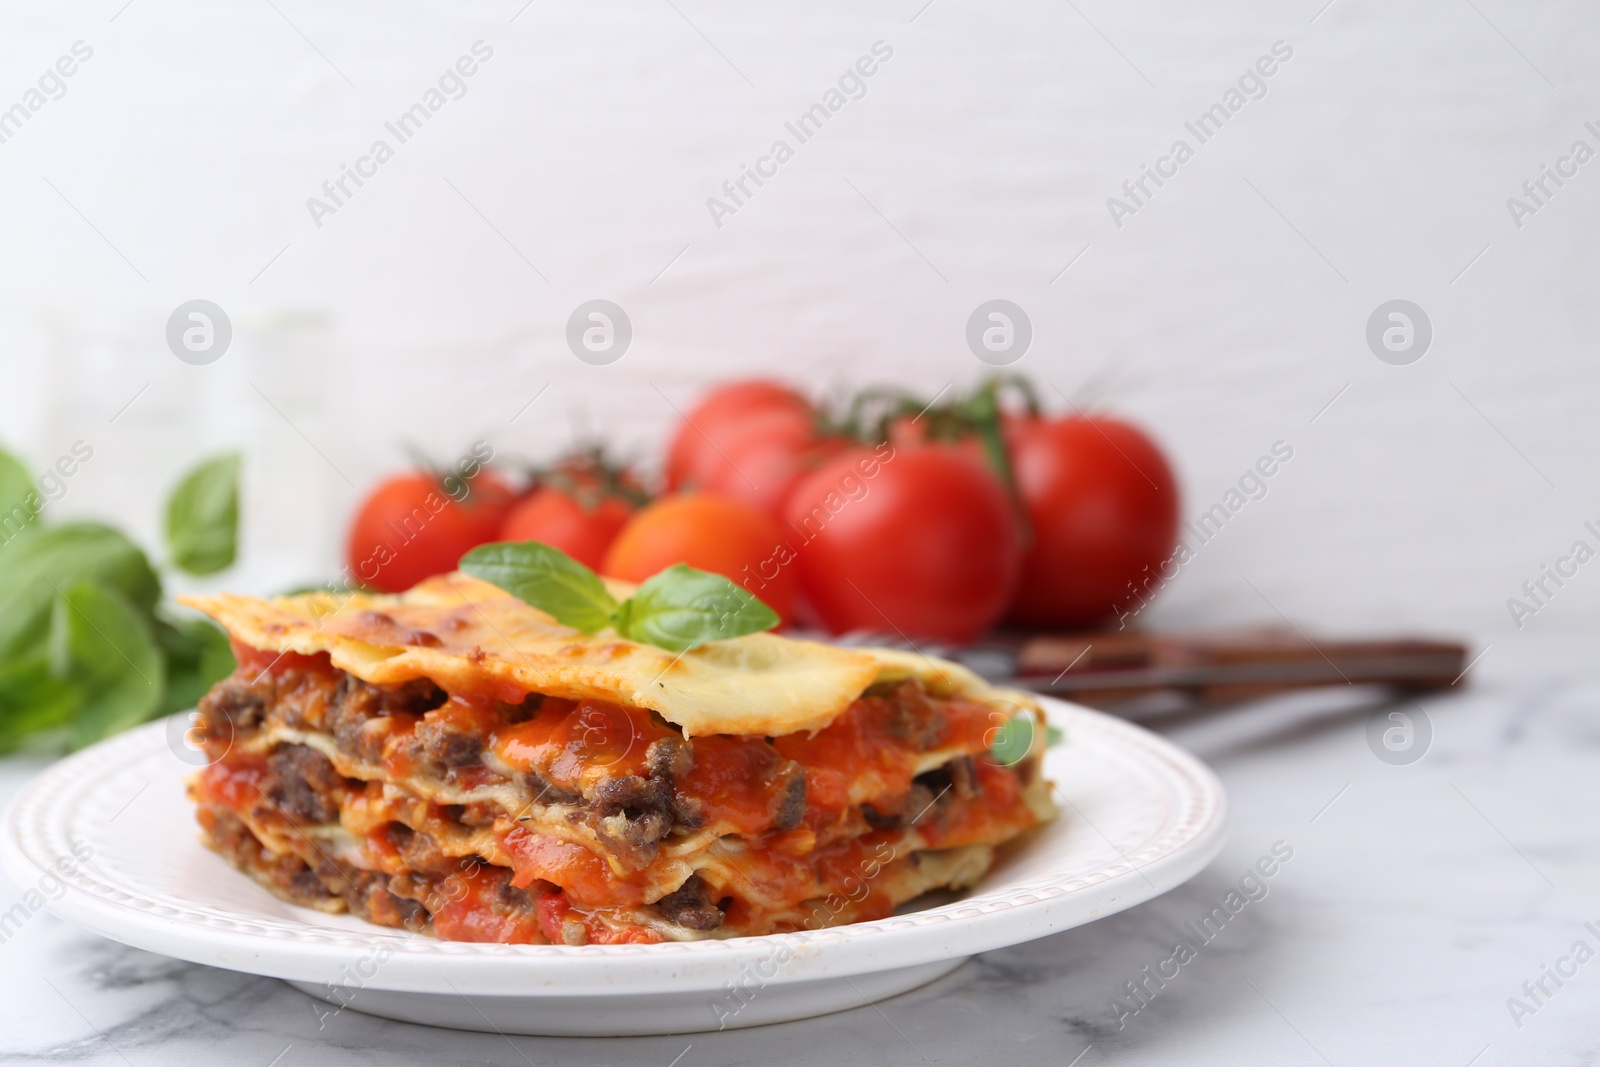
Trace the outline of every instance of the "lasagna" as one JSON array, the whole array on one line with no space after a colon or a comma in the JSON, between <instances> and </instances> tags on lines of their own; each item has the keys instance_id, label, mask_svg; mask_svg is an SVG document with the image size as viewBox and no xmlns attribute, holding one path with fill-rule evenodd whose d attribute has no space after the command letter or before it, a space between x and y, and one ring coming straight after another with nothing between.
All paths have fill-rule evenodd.
<instances>
[{"instance_id":1,"label":"lasagna","mask_svg":"<svg viewBox=\"0 0 1600 1067\"><path fill-rule=\"evenodd\" d=\"M848 649L763 633L717 642L677 655L602 633L580 634L493 585L457 573L437 576L398 596L318 593L263 601L229 595L185 599L228 630L240 666L199 701L199 729L211 761L189 784L205 842L245 874L288 902L450 940L572 945L658 942L787 932L883 917L929 889L969 887L991 866L999 848L1055 815L1041 771L1042 716L1032 697L990 687L963 667L899 651ZM1020 717L1033 726L1004 759L991 746Z\"/></svg>"}]
</instances>

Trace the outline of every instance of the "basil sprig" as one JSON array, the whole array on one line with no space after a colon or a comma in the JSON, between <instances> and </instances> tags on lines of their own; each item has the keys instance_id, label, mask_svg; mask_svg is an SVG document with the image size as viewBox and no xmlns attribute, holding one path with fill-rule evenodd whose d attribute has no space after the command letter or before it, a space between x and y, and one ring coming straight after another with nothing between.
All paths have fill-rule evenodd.
<instances>
[{"instance_id":1,"label":"basil sprig","mask_svg":"<svg viewBox=\"0 0 1600 1067\"><path fill-rule=\"evenodd\" d=\"M619 637L676 652L689 651L709 643L775 628L781 620L766 604L727 578L678 563L645 580L632 597L618 603L594 572L553 547L536 541L490 543L469 551L459 562L462 572L495 585L556 619L561 624L591 635L611 625Z\"/></svg>"}]
</instances>

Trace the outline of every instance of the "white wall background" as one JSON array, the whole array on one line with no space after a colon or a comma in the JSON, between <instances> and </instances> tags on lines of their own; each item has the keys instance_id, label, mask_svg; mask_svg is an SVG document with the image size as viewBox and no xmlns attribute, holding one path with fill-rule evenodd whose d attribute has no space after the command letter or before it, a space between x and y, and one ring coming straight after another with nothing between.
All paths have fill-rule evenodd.
<instances>
[{"instance_id":1,"label":"white wall background","mask_svg":"<svg viewBox=\"0 0 1600 1067\"><path fill-rule=\"evenodd\" d=\"M1504 201L1570 147L1600 110L1592 5L1495 0L1071 3L642 0L624 3L352 3L97 0L10 5L0 19L0 108L11 104L77 39L95 51L68 87L0 148L0 439L42 465L79 437L97 449L57 513L108 513L153 534L156 495L198 451L234 441L250 448L249 585L265 589L331 572L354 489L402 462L405 440L447 455L482 435L505 454L547 455L585 427L646 452L703 383L727 374L778 373L818 388L891 380L935 390L983 371L963 343L965 319L979 300L1006 296L1028 309L1037 336L1020 367L1070 395L1109 378L1101 403L1148 425L1176 458L1191 515L1211 504L1276 439L1291 442L1296 457L1186 570L1149 617L1164 625L1276 618L1248 581L1288 615L1327 629L1431 627L1503 642L1600 625L1600 563L1592 564L1517 634L1504 601L1600 518L1594 301L1600 162L1590 163L1518 230ZM1145 208L1118 230L1104 203L1280 39L1295 57ZM792 162L719 230L704 203L880 39L895 56ZM336 216L315 227L304 203L481 38L495 56ZM182 365L165 349L161 327L175 304L201 296L228 308L240 333L230 354L209 368ZM633 349L608 368L580 364L562 342L568 312L592 296L618 301L635 323ZM1363 340L1368 314L1395 296L1421 303L1437 332L1426 358L1405 368L1379 363Z\"/></svg>"}]
</instances>

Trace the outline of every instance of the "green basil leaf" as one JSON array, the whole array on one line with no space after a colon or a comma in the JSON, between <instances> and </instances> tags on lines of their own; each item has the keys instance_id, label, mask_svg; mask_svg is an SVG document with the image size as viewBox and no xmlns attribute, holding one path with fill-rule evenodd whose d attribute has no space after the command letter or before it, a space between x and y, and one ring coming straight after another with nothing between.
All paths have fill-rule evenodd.
<instances>
[{"instance_id":1,"label":"green basil leaf","mask_svg":"<svg viewBox=\"0 0 1600 1067\"><path fill-rule=\"evenodd\" d=\"M90 580L116 590L142 612L149 614L160 595L160 582L142 551L119 531L97 523L80 522L48 527L36 524L0 548L0 663L44 641L57 591L79 580Z\"/></svg>"},{"instance_id":2,"label":"green basil leaf","mask_svg":"<svg viewBox=\"0 0 1600 1067\"><path fill-rule=\"evenodd\" d=\"M64 731L79 706L82 691L72 682L58 677L51 671L48 656L42 647L24 656L13 659L0 667L0 753L15 751L30 739L51 731Z\"/></svg>"},{"instance_id":3,"label":"green basil leaf","mask_svg":"<svg viewBox=\"0 0 1600 1067\"><path fill-rule=\"evenodd\" d=\"M50 626L49 653L51 668L57 677L77 684L83 694L72 723L71 740L74 747L81 747L149 719L159 712L165 687L165 666L149 620L118 590L92 582L78 581L64 588L54 602Z\"/></svg>"},{"instance_id":4,"label":"green basil leaf","mask_svg":"<svg viewBox=\"0 0 1600 1067\"><path fill-rule=\"evenodd\" d=\"M1017 763L1031 751L1037 727L1033 717L1025 715L1017 715L1008 720L999 727L989 750L992 757L998 762L1007 766ZM1061 743L1064 738L1063 732L1051 724L1045 726L1045 747L1049 748Z\"/></svg>"},{"instance_id":5,"label":"green basil leaf","mask_svg":"<svg viewBox=\"0 0 1600 1067\"><path fill-rule=\"evenodd\" d=\"M226 633L208 619L198 618L170 622L158 618L155 628L156 639L165 657L167 682L161 710L165 714L191 709L215 683L233 672L236 662Z\"/></svg>"},{"instance_id":6,"label":"green basil leaf","mask_svg":"<svg viewBox=\"0 0 1600 1067\"><path fill-rule=\"evenodd\" d=\"M1018 715L1009 719L998 728L989 750L996 762L1006 766L1013 765L1025 757L1031 749L1034 737L1035 723L1032 716Z\"/></svg>"},{"instance_id":7,"label":"green basil leaf","mask_svg":"<svg viewBox=\"0 0 1600 1067\"><path fill-rule=\"evenodd\" d=\"M619 636L676 652L691 650L708 642L727 639L770 629L778 625L781 619L767 605L727 578L678 563L646 580L618 614L616 626Z\"/></svg>"},{"instance_id":8,"label":"green basil leaf","mask_svg":"<svg viewBox=\"0 0 1600 1067\"><path fill-rule=\"evenodd\" d=\"M0 544L7 543L35 521L42 505L29 472L17 458L4 450L0 450Z\"/></svg>"},{"instance_id":9,"label":"green basil leaf","mask_svg":"<svg viewBox=\"0 0 1600 1067\"><path fill-rule=\"evenodd\" d=\"M493 584L553 617L560 623L586 633L594 633L610 624L619 606L595 573L555 548L536 541L491 543L474 548L462 557L458 567L467 574Z\"/></svg>"},{"instance_id":10,"label":"green basil leaf","mask_svg":"<svg viewBox=\"0 0 1600 1067\"><path fill-rule=\"evenodd\" d=\"M238 453L227 453L205 461L186 474L176 487L168 501L165 520L165 536L174 565L191 574L202 576L215 573L232 565L236 557L238 518L238 486L240 458Z\"/></svg>"}]
</instances>

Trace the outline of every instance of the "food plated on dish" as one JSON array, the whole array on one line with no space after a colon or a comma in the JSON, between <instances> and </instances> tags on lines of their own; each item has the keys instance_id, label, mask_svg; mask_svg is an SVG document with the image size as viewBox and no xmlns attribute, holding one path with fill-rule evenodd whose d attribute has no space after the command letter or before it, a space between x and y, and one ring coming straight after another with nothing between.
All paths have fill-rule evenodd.
<instances>
[{"instance_id":1,"label":"food plated on dish","mask_svg":"<svg viewBox=\"0 0 1600 1067\"><path fill-rule=\"evenodd\" d=\"M198 726L210 761L189 784L206 843L271 892L293 903L449 940L561 945L658 943L792 932L881 918L931 889L970 887L990 869L998 850L1056 816L1040 766L1046 739L1042 713L1031 696L991 687L963 667L911 653L835 647L758 631L710 641L671 637L679 616L660 610L653 630L643 623L666 587L593 581L577 609L458 572L428 579L404 594L324 592L266 600L227 595L187 599L227 629L240 665L200 701Z\"/></svg>"}]
</instances>

